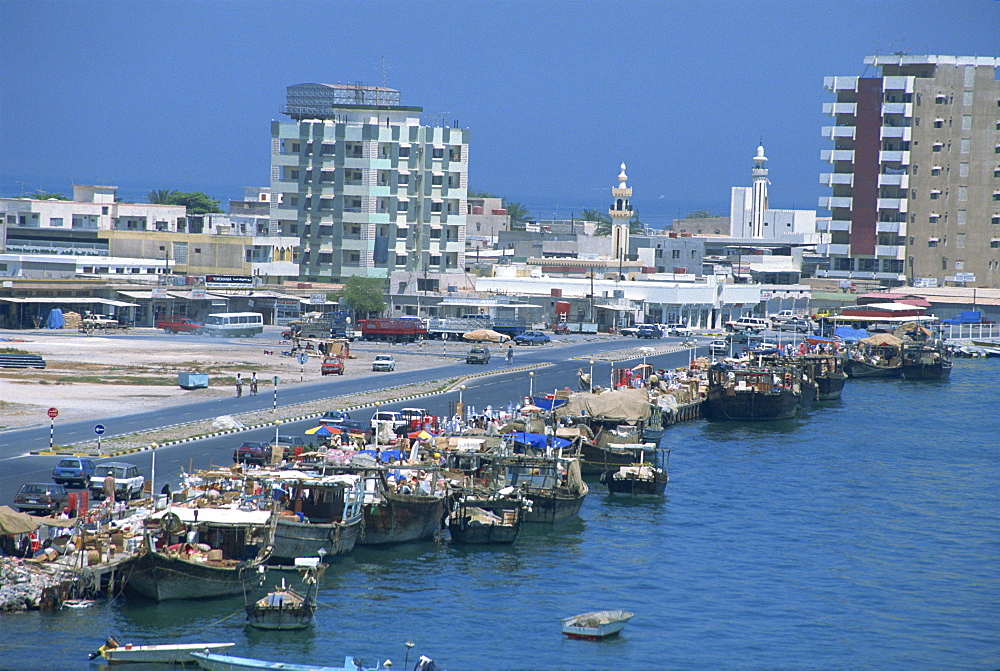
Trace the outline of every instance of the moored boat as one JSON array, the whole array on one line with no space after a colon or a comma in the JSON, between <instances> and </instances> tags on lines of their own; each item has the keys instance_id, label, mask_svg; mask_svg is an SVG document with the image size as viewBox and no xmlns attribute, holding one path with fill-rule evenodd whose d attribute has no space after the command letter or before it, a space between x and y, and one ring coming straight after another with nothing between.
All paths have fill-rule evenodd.
<instances>
[{"instance_id":1,"label":"moored boat","mask_svg":"<svg viewBox=\"0 0 1000 671\"><path fill-rule=\"evenodd\" d=\"M364 518L361 535L356 544L364 546L382 545L431 539L439 527L446 510L446 497L420 493L408 493L392 490L389 486L383 469L374 473L376 480L376 492L368 494L363 510Z\"/></svg>"},{"instance_id":2,"label":"moored boat","mask_svg":"<svg viewBox=\"0 0 1000 671\"><path fill-rule=\"evenodd\" d=\"M901 373L904 379L911 380L940 380L949 378L953 366L949 352L939 341L914 341L904 343L901 349Z\"/></svg>"},{"instance_id":3,"label":"moored boat","mask_svg":"<svg viewBox=\"0 0 1000 671\"><path fill-rule=\"evenodd\" d=\"M104 645L100 648L98 652L91 655L91 659L101 656L107 660L109 665L143 663L166 664L190 664L195 661L189 653L196 652L221 652L235 645L231 642L219 643L191 643L169 644L135 645L131 644L121 645L113 637L109 637Z\"/></svg>"},{"instance_id":4,"label":"moored boat","mask_svg":"<svg viewBox=\"0 0 1000 671\"><path fill-rule=\"evenodd\" d=\"M599 639L618 634L634 616L632 612L624 610L606 610L586 613L562 619L562 632L570 638L585 639Z\"/></svg>"},{"instance_id":5,"label":"moored boat","mask_svg":"<svg viewBox=\"0 0 1000 671\"><path fill-rule=\"evenodd\" d=\"M363 519L362 506L365 497L361 475L332 475L315 477L301 472L283 472L268 479L273 492L282 494L285 505L275 524L271 562L277 564L292 564L297 557L334 556L350 553L359 538Z\"/></svg>"},{"instance_id":6,"label":"moored boat","mask_svg":"<svg viewBox=\"0 0 1000 671\"><path fill-rule=\"evenodd\" d=\"M860 339L857 344L848 350L848 358L844 366L845 373L852 378L886 378L899 377L901 373L900 347L903 341L892 334L880 333Z\"/></svg>"},{"instance_id":7,"label":"moored boat","mask_svg":"<svg viewBox=\"0 0 1000 671\"><path fill-rule=\"evenodd\" d=\"M257 659L210 653L195 652L190 654L198 661L199 666L207 671L267 671L271 670L296 671L387 671L391 668L391 664L378 662L374 667L367 666L359 659L347 656L343 666L322 666L307 664L299 664L284 662L273 662Z\"/></svg>"},{"instance_id":8,"label":"moored boat","mask_svg":"<svg viewBox=\"0 0 1000 671\"><path fill-rule=\"evenodd\" d=\"M802 371L798 367L789 365L749 365L738 367L719 362L709 367L707 398L703 410L706 417L713 420L737 420L760 421L789 419L796 416L803 402Z\"/></svg>"},{"instance_id":9,"label":"moored boat","mask_svg":"<svg viewBox=\"0 0 1000 671\"><path fill-rule=\"evenodd\" d=\"M508 494L490 498L483 498L472 495L459 498L455 503L448 517L448 528L453 542L464 544L509 544L514 542L518 536L525 508L524 499Z\"/></svg>"},{"instance_id":10,"label":"moored boat","mask_svg":"<svg viewBox=\"0 0 1000 671\"><path fill-rule=\"evenodd\" d=\"M607 486L610 494L651 495L662 495L669 480L668 470L653 463L639 462L631 465L621 466L616 469L610 469L601 474L600 482ZM670 450L664 450L668 456L662 463L668 463Z\"/></svg>"},{"instance_id":11,"label":"moored boat","mask_svg":"<svg viewBox=\"0 0 1000 671\"><path fill-rule=\"evenodd\" d=\"M320 562L320 558L297 558L295 566L303 568L303 581L306 586L305 595L286 585L284 577L276 589L245 607L249 626L260 629L273 630L288 630L303 629L312 625L317 604L315 598L318 580L322 574L324 566Z\"/></svg>"}]
</instances>

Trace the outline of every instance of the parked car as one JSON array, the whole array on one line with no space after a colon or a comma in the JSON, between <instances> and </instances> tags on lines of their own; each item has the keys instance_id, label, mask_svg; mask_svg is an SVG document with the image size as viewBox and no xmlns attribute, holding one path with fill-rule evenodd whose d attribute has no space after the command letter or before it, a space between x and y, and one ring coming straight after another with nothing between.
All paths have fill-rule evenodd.
<instances>
[{"instance_id":1,"label":"parked car","mask_svg":"<svg viewBox=\"0 0 1000 671\"><path fill-rule=\"evenodd\" d=\"M618 329L618 333L623 336L634 337L637 335L638 329L640 325L636 324L637 325L621 327L622 328Z\"/></svg>"},{"instance_id":2,"label":"parked car","mask_svg":"<svg viewBox=\"0 0 1000 671\"><path fill-rule=\"evenodd\" d=\"M123 500L137 498L141 496L145 479L139 470L138 466L123 462L106 462L96 466L95 471L90 480L89 488L93 499L99 499L104 497L104 482L108 475L114 476L115 484L116 499Z\"/></svg>"},{"instance_id":3,"label":"parked car","mask_svg":"<svg viewBox=\"0 0 1000 671\"><path fill-rule=\"evenodd\" d=\"M466 364L486 364L490 361L491 355L490 350L486 347L472 347L466 355Z\"/></svg>"},{"instance_id":4,"label":"parked car","mask_svg":"<svg viewBox=\"0 0 1000 671\"><path fill-rule=\"evenodd\" d=\"M65 508L68 502L68 493L63 485L52 483L26 483L21 486L14 498L14 507L21 512L52 514L59 512Z\"/></svg>"},{"instance_id":5,"label":"parked car","mask_svg":"<svg viewBox=\"0 0 1000 671\"><path fill-rule=\"evenodd\" d=\"M52 474L52 479L57 483L65 485L69 485L74 484L82 488L86 487L95 471L95 463L89 459L74 457L61 458L53 469Z\"/></svg>"},{"instance_id":6,"label":"parked car","mask_svg":"<svg viewBox=\"0 0 1000 671\"><path fill-rule=\"evenodd\" d=\"M758 332L771 329L771 323L768 319L752 317L740 317L739 319L726 322L724 326L727 331L736 332L743 331Z\"/></svg>"},{"instance_id":7,"label":"parked car","mask_svg":"<svg viewBox=\"0 0 1000 671\"><path fill-rule=\"evenodd\" d=\"M778 346L776 343L769 341L762 340L748 345L743 349L750 354L774 354L778 352Z\"/></svg>"},{"instance_id":8,"label":"parked car","mask_svg":"<svg viewBox=\"0 0 1000 671\"><path fill-rule=\"evenodd\" d=\"M716 355L725 355L729 353L730 349L730 343L723 339L712 340L709 346L711 354Z\"/></svg>"},{"instance_id":9,"label":"parked car","mask_svg":"<svg viewBox=\"0 0 1000 671\"><path fill-rule=\"evenodd\" d=\"M388 424L393 431L397 428L406 425L406 420L400 412L390 411L379 411L374 414L371 420L370 424L372 431L377 430L378 424Z\"/></svg>"},{"instance_id":10,"label":"parked car","mask_svg":"<svg viewBox=\"0 0 1000 671\"><path fill-rule=\"evenodd\" d=\"M243 441L239 447L233 452L233 461L237 463L241 463L263 465L270 462L271 448L271 443L264 441Z\"/></svg>"},{"instance_id":11,"label":"parked car","mask_svg":"<svg viewBox=\"0 0 1000 671\"><path fill-rule=\"evenodd\" d=\"M329 357L324 359L321 365L321 375L328 375L333 374L344 375L345 369L344 360L340 357Z\"/></svg>"},{"instance_id":12,"label":"parked car","mask_svg":"<svg viewBox=\"0 0 1000 671\"><path fill-rule=\"evenodd\" d=\"M791 318L784 321L779 322L774 325L774 330L781 331L792 331L800 333L810 333L813 328L811 322L803 318Z\"/></svg>"},{"instance_id":13,"label":"parked car","mask_svg":"<svg viewBox=\"0 0 1000 671\"><path fill-rule=\"evenodd\" d=\"M332 410L324 413L319 420L320 424L329 426L338 424L352 419L349 413L343 410Z\"/></svg>"},{"instance_id":14,"label":"parked car","mask_svg":"<svg viewBox=\"0 0 1000 671\"><path fill-rule=\"evenodd\" d=\"M551 338L546 334L540 331L525 331L525 332L513 338L514 342L518 345L542 345L551 342Z\"/></svg>"},{"instance_id":15,"label":"parked car","mask_svg":"<svg viewBox=\"0 0 1000 671\"><path fill-rule=\"evenodd\" d=\"M390 372L395 370L395 364L394 357L391 355L376 355L372 365L372 372Z\"/></svg>"},{"instance_id":16,"label":"parked car","mask_svg":"<svg viewBox=\"0 0 1000 671\"><path fill-rule=\"evenodd\" d=\"M658 338L656 339L662 338L663 334L662 330L658 326L651 324L644 324L639 326L636 333L636 337L649 339Z\"/></svg>"},{"instance_id":17,"label":"parked car","mask_svg":"<svg viewBox=\"0 0 1000 671\"><path fill-rule=\"evenodd\" d=\"M669 324L660 325L661 330L665 335L672 336L687 336L692 334L694 330L682 323L671 323Z\"/></svg>"}]
</instances>

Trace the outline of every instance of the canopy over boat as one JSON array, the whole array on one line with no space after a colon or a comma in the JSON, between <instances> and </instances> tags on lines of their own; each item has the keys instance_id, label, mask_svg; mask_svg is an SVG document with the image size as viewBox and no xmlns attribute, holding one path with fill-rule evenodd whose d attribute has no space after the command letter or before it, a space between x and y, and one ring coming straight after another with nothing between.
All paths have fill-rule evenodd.
<instances>
[{"instance_id":1,"label":"canopy over boat","mask_svg":"<svg viewBox=\"0 0 1000 671\"><path fill-rule=\"evenodd\" d=\"M901 339L891 334L885 333L877 333L860 340L859 342L874 346L883 346L887 345L892 346L898 346L902 343Z\"/></svg>"},{"instance_id":2,"label":"canopy over boat","mask_svg":"<svg viewBox=\"0 0 1000 671\"><path fill-rule=\"evenodd\" d=\"M623 421L634 421L647 419L650 414L650 407L648 391L644 388L636 389L621 389L600 394L584 393L572 394L566 404L557 408L556 412L561 415L574 416L588 416L600 419Z\"/></svg>"}]
</instances>

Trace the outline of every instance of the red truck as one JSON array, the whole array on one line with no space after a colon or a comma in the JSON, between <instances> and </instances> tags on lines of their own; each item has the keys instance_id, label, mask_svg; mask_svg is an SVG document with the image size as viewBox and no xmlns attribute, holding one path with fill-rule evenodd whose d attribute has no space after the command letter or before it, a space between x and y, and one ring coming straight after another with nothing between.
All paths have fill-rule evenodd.
<instances>
[{"instance_id":1,"label":"red truck","mask_svg":"<svg viewBox=\"0 0 1000 671\"><path fill-rule=\"evenodd\" d=\"M363 340L380 340L388 342L414 342L427 336L427 329L423 320L415 317L407 318L378 318L359 320Z\"/></svg>"},{"instance_id":2,"label":"red truck","mask_svg":"<svg viewBox=\"0 0 1000 671\"><path fill-rule=\"evenodd\" d=\"M204 324L195 321L187 317L170 317L158 318L155 325L156 329L162 329L166 334L177 333L191 333L201 335Z\"/></svg>"}]
</instances>

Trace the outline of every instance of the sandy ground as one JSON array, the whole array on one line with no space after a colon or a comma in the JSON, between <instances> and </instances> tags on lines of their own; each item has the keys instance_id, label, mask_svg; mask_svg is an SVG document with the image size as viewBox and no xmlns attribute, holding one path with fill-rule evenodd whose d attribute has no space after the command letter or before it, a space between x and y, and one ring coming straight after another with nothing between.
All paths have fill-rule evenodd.
<instances>
[{"instance_id":1,"label":"sandy ground","mask_svg":"<svg viewBox=\"0 0 1000 671\"><path fill-rule=\"evenodd\" d=\"M56 422L67 422L132 413L165 405L190 403L210 397L235 395L233 380L239 371L246 380L256 370L261 394L272 393L271 378L278 374L282 386L321 381L319 356L311 357L303 368L294 358L279 355L290 346L267 334L234 342L207 338L168 336L150 329L139 329L125 337L86 336L75 332L0 331L0 349L14 348L43 356L47 365L45 370L0 368L0 429L48 425L47 408L54 407L60 411ZM388 348L396 359L398 371L417 367L426 368L452 363L468 347L452 342L445 351L441 342L427 343L421 348L417 345L396 345ZM375 353L358 349L366 346L358 342L346 367L345 378L373 375L370 365ZM209 372L210 388L186 391L177 385L177 372ZM139 336L160 334L151 339Z\"/></svg>"}]
</instances>

